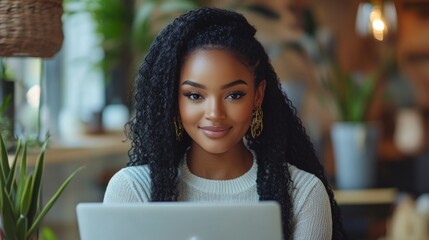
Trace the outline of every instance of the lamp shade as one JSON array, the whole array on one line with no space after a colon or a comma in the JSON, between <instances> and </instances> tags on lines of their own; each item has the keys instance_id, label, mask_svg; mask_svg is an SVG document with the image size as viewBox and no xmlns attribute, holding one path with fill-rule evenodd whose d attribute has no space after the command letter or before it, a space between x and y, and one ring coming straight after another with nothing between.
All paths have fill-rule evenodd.
<instances>
[{"instance_id":1,"label":"lamp shade","mask_svg":"<svg viewBox=\"0 0 429 240\"><path fill-rule=\"evenodd\" d=\"M0 0L0 56L8 57L17 56L24 56L46 58L50 58L60 50L63 40L62 22L61 18L63 11L62 4L62 0Z\"/></svg>"}]
</instances>

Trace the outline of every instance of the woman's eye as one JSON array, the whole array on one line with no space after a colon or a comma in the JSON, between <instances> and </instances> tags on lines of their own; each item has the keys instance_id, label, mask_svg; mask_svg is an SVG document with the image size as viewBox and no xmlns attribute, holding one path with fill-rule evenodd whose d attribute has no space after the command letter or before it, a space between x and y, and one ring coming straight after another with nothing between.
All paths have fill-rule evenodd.
<instances>
[{"instance_id":1,"label":"woman's eye","mask_svg":"<svg viewBox=\"0 0 429 240\"><path fill-rule=\"evenodd\" d=\"M227 99L236 100L237 100L243 97L245 94L241 92L232 92L234 93L230 93L227 97Z\"/></svg>"},{"instance_id":2,"label":"woman's eye","mask_svg":"<svg viewBox=\"0 0 429 240\"><path fill-rule=\"evenodd\" d=\"M201 100L202 98L202 96L196 93L188 93L184 94L188 99L193 100Z\"/></svg>"}]
</instances>

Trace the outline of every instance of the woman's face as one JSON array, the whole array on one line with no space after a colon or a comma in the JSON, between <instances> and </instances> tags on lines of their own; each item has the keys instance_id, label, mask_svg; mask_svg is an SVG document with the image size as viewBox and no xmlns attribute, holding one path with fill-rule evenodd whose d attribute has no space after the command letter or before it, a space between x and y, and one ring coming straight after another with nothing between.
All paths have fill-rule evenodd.
<instances>
[{"instance_id":1,"label":"woman's face","mask_svg":"<svg viewBox=\"0 0 429 240\"><path fill-rule=\"evenodd\" d=\"M241 62L227 50L219 49L202 49L191 53L185 60L182 66L179 87L179 110L182 122L184 128L195 144L207 152L212 153L223 153L239 145L250 126L253 110L262 104L265 87L265 81L262 81L256 88L252 71Z\"/></svg>"}]
</instances>

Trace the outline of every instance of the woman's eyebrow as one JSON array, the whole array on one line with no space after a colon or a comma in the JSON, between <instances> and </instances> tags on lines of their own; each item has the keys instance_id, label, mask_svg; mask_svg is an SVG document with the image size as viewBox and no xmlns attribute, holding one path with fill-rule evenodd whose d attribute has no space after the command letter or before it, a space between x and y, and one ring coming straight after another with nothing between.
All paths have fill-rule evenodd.
<instances>
[{"instance_id":1,"label":"woman's eyebrow","mask_svg":"<svg viewBox=\"0 0 429 240\"><path fill-rule=\"evenodd\" d=\"M189 80L185 80L182 84L183 85L189 85L193 87L204 89L205 89L207 88L203 85Z\"/></svg>"},{"instance_id":2,"label":"woman's eyebrow","mask_svg":"<svg viewBox=\"0 0 429 240\"><path fill-rule=\"evenodd\" d=\"M228 83L223 86L222 85L222 89L226 89L234 86L242 84L247 85L247 84L244 80L238 79L240 80L236 80L232 82Z\"/></svg>"},{"instance_id":3,"label":"woman's eyebrow","mask_svg":"<svg viewBox=\"0 0 429 240\"><path fill-rule=\"evenodd\" d=\"M243 80L239 79L232 82L228 83L224 85L223 85L221 89L225 89L241 84L247 85L247 83ZM193 87L204 89L206 89L206 86L203 85L189 80L185 80L182 84L183 85L189 85Z\"/></svg>"}]
</instances>

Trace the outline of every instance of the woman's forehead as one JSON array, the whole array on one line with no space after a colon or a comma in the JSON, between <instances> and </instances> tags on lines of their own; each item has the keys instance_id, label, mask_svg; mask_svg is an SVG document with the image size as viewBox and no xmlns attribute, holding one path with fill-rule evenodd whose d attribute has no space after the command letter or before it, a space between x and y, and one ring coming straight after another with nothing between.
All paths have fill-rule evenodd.
<instances>
[{"instance_id":1,"label":"woman's forehead","mask_svg":"<svg viewBox=\"0 0 429 240\"><path fill-rule=\"evenodd\" d=\"M200 49L192 52L184 61L181 70L181 75L180 79L182 83L187 80L196 82L204 80L206 82L224 84L227 82L234 81L240 79L246 81L251 81L253 86L253 74L246 65L231 52L225 49Z\"/></svg>"}]
</instances>

